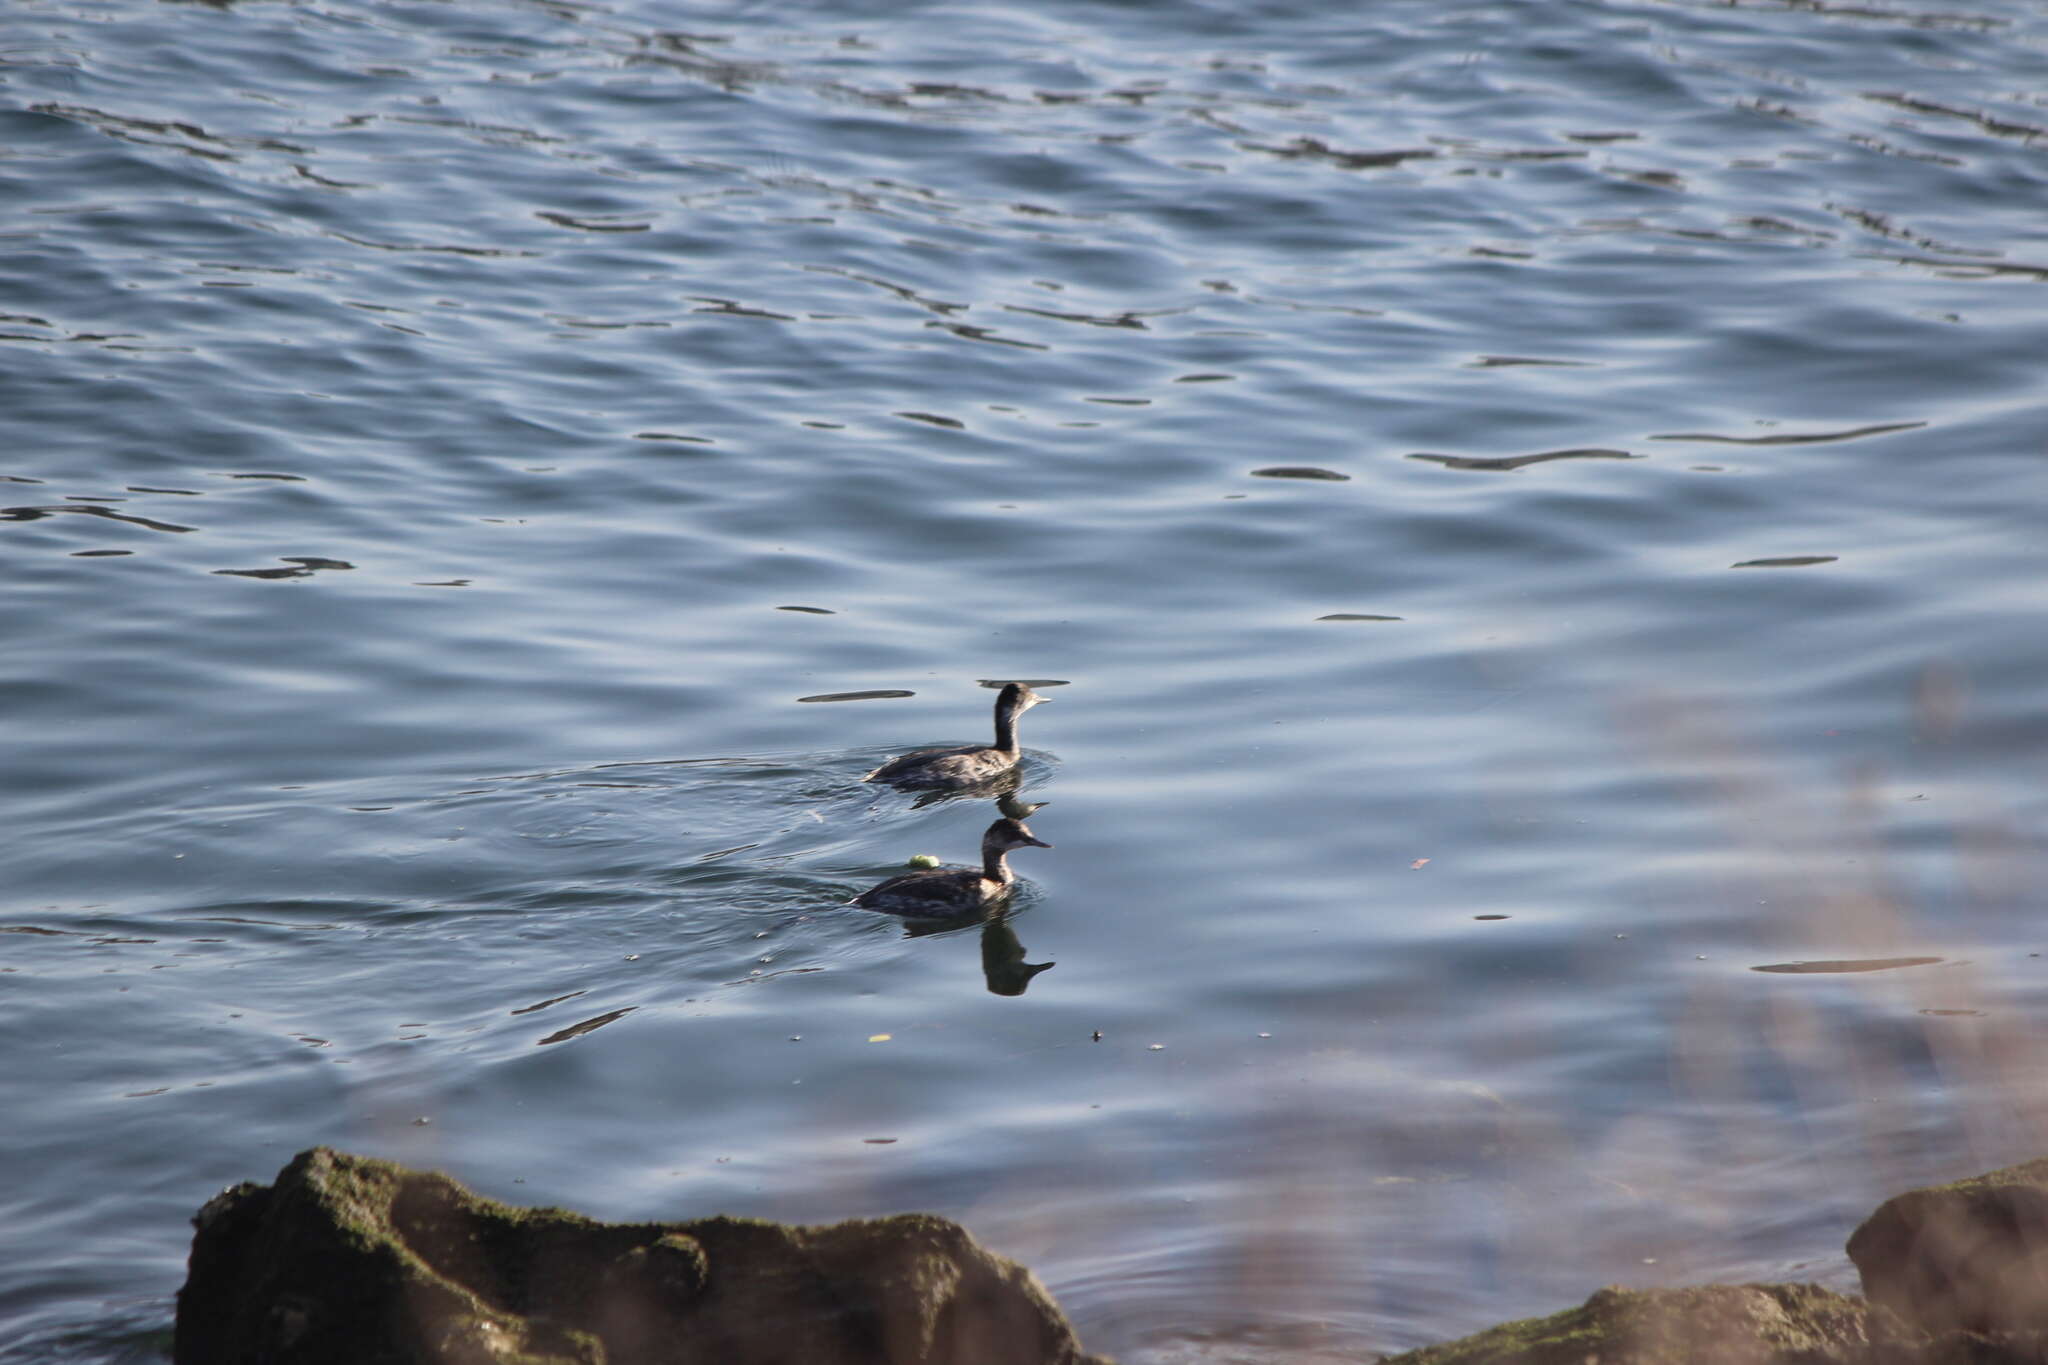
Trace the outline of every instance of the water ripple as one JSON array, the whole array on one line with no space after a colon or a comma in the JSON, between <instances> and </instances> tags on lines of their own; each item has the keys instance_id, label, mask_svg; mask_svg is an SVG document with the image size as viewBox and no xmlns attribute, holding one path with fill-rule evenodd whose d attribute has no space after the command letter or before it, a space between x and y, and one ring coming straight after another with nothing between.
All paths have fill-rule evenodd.
<instances>
[{"instance_id":1,"label":"water ripple","mask_svg":"<svg viewBox=\"0 0 2048 1365\"><path fill-rule=\"evenodd\" d=\"M1839 1273L1842 1229L1880 1195L1987 1154L2038 1155L2033 1101L2003 1086L2041 1008L2023 831L2039 824L2038 443L2042 16L2023 4L1773 0L1499 10L1430 4L866 9L839 2L677 17L654 6L191 6L42 0L0 53L1 258L1 551L9 552L6 1031L51 1042L17 1067L8 1223L74 1259L0 1255L0 1296L28 1360L116 1360L167 1325L195 1199L317 1138L456 1170L485 1188L626 1218L670 1208L822 1221L907 1206L947 1211L1048 1279L1097 1348L1134 1361L1387 1351L1581 1298L1587 1283ZM915 937L841 903L918 852L966 853L1000 808L981 793L921 803L858 780L888 753L981 738L1001 679L1073 680L1020 774L1049 853L1003 923Z\"/></svg>"}]
</instances>

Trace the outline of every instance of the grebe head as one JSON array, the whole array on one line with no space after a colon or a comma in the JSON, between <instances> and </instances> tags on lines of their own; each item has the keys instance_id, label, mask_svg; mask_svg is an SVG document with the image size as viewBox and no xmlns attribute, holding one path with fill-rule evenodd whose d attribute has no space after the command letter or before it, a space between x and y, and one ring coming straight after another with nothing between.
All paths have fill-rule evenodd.
<instances>
[{"instance_id":1,"label":"grebe head","mask_svg":"<svg viewBox=\"0 0 2048 1365\"><path fill-rule=\"evenodd\" d=\"M1036 838L1021 820L1005 818L992 823L985 832L982 843L984 850L995 850L1006 851L1027 846L1051 849L1053 845Z\"/></svg>"},{"instance_id":2,"label":"grebe head","mask_svg":"<svg viewBox=\"0 0 2048 1365\"><path fill-rule=\"evenodd\" d=\"M1021 683L1011 681L1002 688L997 701L997 708L1015 715L1037 705L1052 700Z\"/></svg>"}]
</instances>

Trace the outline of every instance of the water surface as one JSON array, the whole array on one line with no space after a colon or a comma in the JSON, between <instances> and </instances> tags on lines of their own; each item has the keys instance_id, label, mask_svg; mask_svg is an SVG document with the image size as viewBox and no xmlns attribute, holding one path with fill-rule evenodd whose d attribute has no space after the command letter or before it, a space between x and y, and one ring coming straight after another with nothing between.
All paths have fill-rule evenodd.
<instances>
[{"instance_id":1,"label":"water surface","mask_svg":"<svg viewBox=\"0 0 2048 1365\"><path fill-rule=\"evenodd\" d=\"M2039 769L2048 98L2038 88L2048 29L2032 6L1647 3L718 6L25 0L0 53L0 518L8 727L0 1023L13 1045L0 1243L0 1359L31 1363L161 1359L195 1207L317 1141L444 1168L491 1195L623 1219L738 1212L813 1222L913 1208L942 1212L1041 1273L1092 1348L1144 1363L1361 1358L1575 1302L1597 1286L1796 1277L1851 1285L1842 1239L1885 1193L2042 1153ZM1003 923L924 935L842 903L918 853L969 861L992 801L919 801L858 780L891 753L985 736L992 680L1068 682L1025 720L1028 882Z\"/></svg>"}]
</instances>

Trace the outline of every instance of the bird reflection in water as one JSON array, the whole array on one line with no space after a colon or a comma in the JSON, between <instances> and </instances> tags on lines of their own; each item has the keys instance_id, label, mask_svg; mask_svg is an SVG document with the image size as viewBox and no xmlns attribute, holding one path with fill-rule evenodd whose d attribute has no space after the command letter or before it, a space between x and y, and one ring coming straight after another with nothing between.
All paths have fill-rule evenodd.
<instances>
[{"instance_id":1,"label":"bird reflection in water","mask_svg":"<svg viewBox=\"0 0 2048 1365\"><path fill-rule=\"evenodd\" d=\"M1027 950L1012 927L1010 911L1005 908L989 913L964 915L941 921L905 923L905 937L919 937L950 932L974 923L979 917L981 963L989 993L1004 996L1021 996L1038 974L1055 966L1054 962L1032 963L1025 960Z\"/></svg>"},{"instance_id":2,"label":"bird reflection in water","mask_svg":"<svg viewBox=\"0 0 2048 1365\"><path fill-rule=\"evenodd\" d=\"M1021 996L1036 975L1055 966L1055 962L1031 963L1024 960L1026 949L1010 926L1008 912L1000 912L983 923L980 945L982 964L988 990L995 995Z\"/></svg>"},{"instance_id":3,"label":"bird reflection in water","mask_svg":"<svg viewBox=\"0 0 2048 1365\"><path fill-rule=\"evenodd\" d=\"M948 789L918 790L909 808L916 811L932 805L962 800L994 799L1004 814L1017 819L1025 817L1011 814L1011 807L1021 807L1026 813L1037 808L1036 804L1020 802L1015 797L1026 781L1022 768L1012 768L995 776L970 784Z\"/></svg>"}]
</instances>

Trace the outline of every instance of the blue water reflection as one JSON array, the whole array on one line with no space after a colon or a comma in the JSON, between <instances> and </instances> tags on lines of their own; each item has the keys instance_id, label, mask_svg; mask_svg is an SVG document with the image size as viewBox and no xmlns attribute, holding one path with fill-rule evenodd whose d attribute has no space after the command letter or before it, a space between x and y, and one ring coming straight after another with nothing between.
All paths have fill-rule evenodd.
<instances>
[{"instance_id":1,"label":"blue water reflection","mask_svg":"<svg viewBox=\"0 0 2048 1365\"><path fill-rule=\"evenodd\" d=\"M14 1049L0 1358L31 1362L159 1359L193 1208L317 1141L443 1166L495 1196L635 1218L729 1211L801 1220L932 1208L1038 1269L1095 1348L1132 1360L1357 1358L1569 1303L1604 1283L1848 1276L1841 1239L1894 1188L2040 1154L2041 962L2031 929L2038 795L2043 132L2033 8L1733 4L891 7L182 5L35 0L0 51L0 551L7 555L0 1022ZM844 903L921 852L960 860L1004 793L1048 843L1006 914L927 934ZM921 799L860 781L888 755L986 739L989 685L1063 686L1009 792Z\"/></svg>"}]
</instances>

